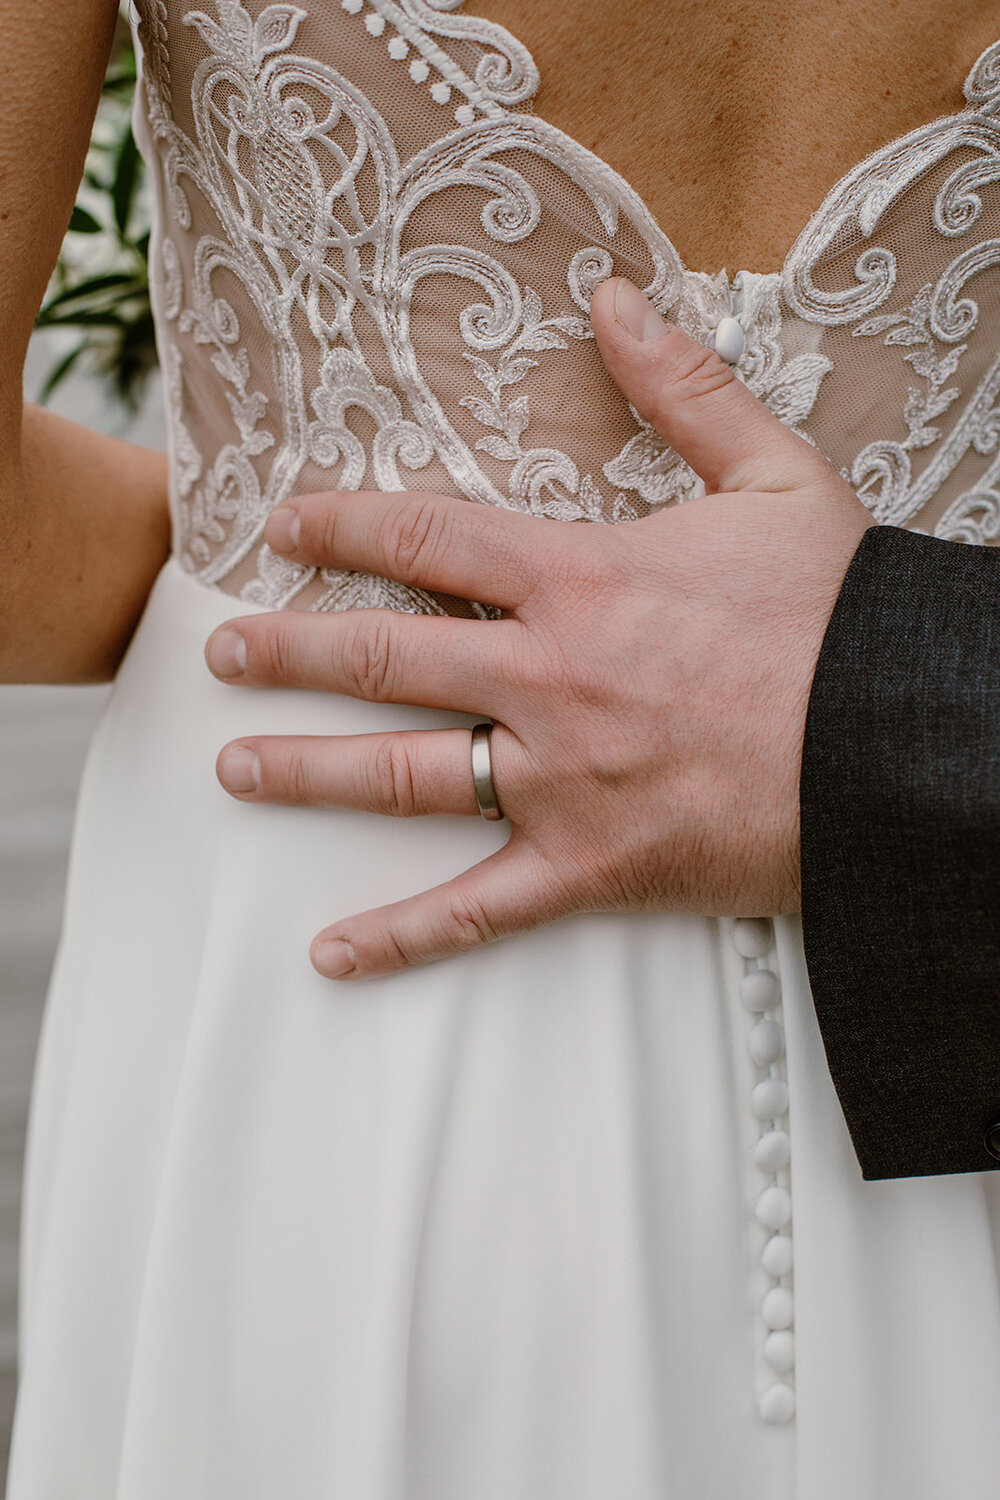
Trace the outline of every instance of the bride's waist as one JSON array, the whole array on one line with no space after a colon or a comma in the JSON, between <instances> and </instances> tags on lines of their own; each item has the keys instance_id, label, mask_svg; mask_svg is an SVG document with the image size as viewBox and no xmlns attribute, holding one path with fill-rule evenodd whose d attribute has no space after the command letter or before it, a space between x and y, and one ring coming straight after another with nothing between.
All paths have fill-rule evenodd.
<instances>
[{"instance_id":1,"label":"bride's waist","mask_svg":"<svg viewBox=\"0 0 1000 1500\"><path fill-rule=\"evenodd\" d=\"M151 732L168 733L193 748L200 743L215 743L217 749L229 738L251 734L346 734L375 732L390 729L473 725L476 717L405 705L372 703L339 694L288 688L247 688L221 683L210 673L203 653L208 636L223 623L243 616L270 612L195 579L172 556L158 575L143 615L117 676L109 713L126 713L131 721L141 718Z\"/></svg>"}]
</instances>

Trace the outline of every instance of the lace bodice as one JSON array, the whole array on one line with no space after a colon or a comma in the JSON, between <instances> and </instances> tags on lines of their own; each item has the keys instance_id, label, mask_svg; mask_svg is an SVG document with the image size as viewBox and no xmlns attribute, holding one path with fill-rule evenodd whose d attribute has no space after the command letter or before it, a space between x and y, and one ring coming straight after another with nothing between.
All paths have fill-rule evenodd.
<instances>
[{"instance_id":1,"label":"lace bodice","mask_svg":"<svg viewBox=\"0 0 1000 1500\"><path fill-rule=\"evenodd\" d=\"M154 184L153 296L168 402L175 551L190 573L251 603L330 610L374 604L427 613L464 607L384 580L290 566L260 541L267 512L290 493L321 488L430 489L558 520L623 523L701 492L694 473L633 411L605 374L588 322L589 297L599 280L622 273L644 287L662 312L704 343L724 315L739 318L746 338L737 373L773 413L828 454L878 520L970 542L997 541L1000 525L1000 41L981 56L965 82L966 109L917 129L866 159L834 187L797 239L779 273L689 271L635 192L609 165L531 112L539 77L531 56L506 30L461 10L461 0L335 0L313 9L248 0L136 0L144 70L135 119Z\"/></svg>"}]
</instances>

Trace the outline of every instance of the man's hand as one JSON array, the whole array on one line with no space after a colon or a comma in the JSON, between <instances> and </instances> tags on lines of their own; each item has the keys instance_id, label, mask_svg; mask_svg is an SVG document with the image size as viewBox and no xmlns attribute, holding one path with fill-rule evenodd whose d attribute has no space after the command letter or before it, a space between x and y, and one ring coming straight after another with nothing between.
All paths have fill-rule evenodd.
<instances>
[{"instance_id":1,"label":"man's hand","mask_svg":"<svg viewBox=\"0 0 1000 1500\"><path fill-rule=\"evenodd\" d=\"M368 699L465 711L493 718L492 763L497 795L512 828L506 847L446 884L385 908L338 920L313 942L313 963L331 978L365 977L424 962L576 912L650 908L737 916L795 912L799 901L798 781L807 702L822 638L848 564L871 517L823 456L768 413L716 354L664 323L630 283L610 280L593 295L592 318L602 357L626 396L706 482L707 496L625 526L566 525L430 494L336 493L296 497L273 511L264 536L273 549L304 564L363 571L501 607L500 621L414 616L379 610L324 614L290 611L234 619L212 635L208 663L226 683L324 689ZM241 800L353 807L393 815L476 814L467 729L333 738L250 738L226 746L217 762L221 783Z\"/></svg>"}]
</instances>

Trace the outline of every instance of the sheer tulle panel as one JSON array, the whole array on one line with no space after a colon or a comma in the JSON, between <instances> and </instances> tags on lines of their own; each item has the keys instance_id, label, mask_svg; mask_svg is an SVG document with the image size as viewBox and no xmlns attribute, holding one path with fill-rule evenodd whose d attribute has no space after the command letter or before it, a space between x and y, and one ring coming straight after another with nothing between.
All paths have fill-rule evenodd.
<instances>
[{"instance_id":1,"label":"sheer tulle panel","mask_svg":"<svg viewBox=\"0 0 1000 1500\"><path fill-rule=\"evenodd\" d=\"M165 50L153 47L155 16L149 6L140 33L146 56L146 110L160 196L157 309L170 396L178 550L186 568L253 602L326 608L373 602L423 610L452 606L408 591L340 575L308 579L269 554L258 541L266 514L286 494L312 488L431 489L560 519L625 520L649 509L641 494L628 499L602 469L636 433L636 421L603 370L586 315L592 285L614 267L648 285L658 279L655 259L641 234L567 174L568 152L549 131L541 154L532 118L487 101L477 110L376 9L357 14L353 4L306 16L287 7L219 6L215 17L173 6L165 13ZM461 78L474 78L489 48L446 39Z\"/></svg>"},{"instance_id":2,"label":"sheer tulle panel","mask_svg":"<svg viewBox=\"0 0 1000 1500\"><path fill-rule=\"evenodd\" d=\"M842 306L842 320L825 329L818 347L833 365L822 381L807 427L813 439L844 472L879 521L910 526L942 537L971 542L996 542L1000 528L1000 464L998 460L1000 371L1000 160L996 155L1000 133L991 121L953 132L956 145L890 204L867 239L853 218L812 269L818 315L827 318L832 310L821 306L853 287L856 300ZM882 283L890 283L868 310L862 305Z\"/></svg>"},{"instance_id":3,"label":"sheer tulle panel","mask_svg":"<svg viewBox=\"0 0 1000 1500\"><path fill-rule=\"evenodd\" d=\"M289 494L317 488L434 490L555 520L625 523L698 493L694 474L633 412L603 370L588 318L590 294L601 278L622 273L648 289L666 315L705 342L722 316L740 316L747 340L737 371L757 397L840 466L877 518L975 542L995 539L998 521L989 329L997 326L998 151L992 73L980 59L977 108L926 127L872 157L834 189L795 244L781 276L688 271L641 201L609 166L531 113L535 66L511 36L446 0L345 0L313 9L218 0L197 11L182 0L143 0L139 29L146 69L136 117L158 199L153 288L169 404L176 555L187 571L255 605L331 609L376 605L426 612L467 612L467 605L357 575L308 573L277 558L259 540L268 511Z\"/></svg>"}]
</instances>

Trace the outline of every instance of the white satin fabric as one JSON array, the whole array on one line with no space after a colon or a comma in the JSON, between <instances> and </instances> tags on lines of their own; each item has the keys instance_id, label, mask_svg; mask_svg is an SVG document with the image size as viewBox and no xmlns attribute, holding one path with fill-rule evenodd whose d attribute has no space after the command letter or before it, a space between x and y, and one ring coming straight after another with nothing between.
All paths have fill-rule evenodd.
<instances>
[{"instance_id":1,"label":"white satin fabric","mask_svg":"<svg viewBox=\"0 0 1000 1500\"><path fill-rule=\"evenodd\" d=\"M788 1047L798 1349L796 1422L768 1427L756 1416L753 1199L760 1177L749 1158L745 1032L728 923L666 915L578 918L416 972L342 988L319 979L307 961L309 938L330 920L441 881L498 845L505 829L474 819L391 820L362 814L238 805L217 786L213 760L224 741L246 732L336 733L470 720L325 696L225 688L207 673L202 645L234 603L167 564L157 583L89 757L74 843L66 924L45 1022L30 1127L24 1228L22 1370L7 1500L611 1500L994 1500L1000 1483L1000 1305L991 1218L998 1181L989 1175L863 1183L823 1060L795 921L776 923Z\"/></svg>"}]
</instances>

